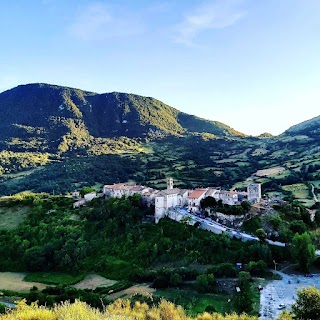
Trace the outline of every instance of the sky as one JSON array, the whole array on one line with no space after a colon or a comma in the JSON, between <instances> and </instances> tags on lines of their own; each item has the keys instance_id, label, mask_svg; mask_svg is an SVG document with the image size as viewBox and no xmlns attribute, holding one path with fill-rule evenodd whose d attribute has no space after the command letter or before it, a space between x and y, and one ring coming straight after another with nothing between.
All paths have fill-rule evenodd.
<instances>
[{"instance_id":1,"label":"sky","mask_svg":"<svg viewBox=\"0 0 320 320\"><path fill-rule=\"evenodd\" d=\"M246 134L257 135L266 132L280 134L291 126L320 115L320 0L312 0L164 0L100 0L96 1L82 0L0 0L0 92L22 84L41 82L78 88L99 93L118 91L154 97L181 111L212 120L220 121Z\"/></svg>"}]
</instances>

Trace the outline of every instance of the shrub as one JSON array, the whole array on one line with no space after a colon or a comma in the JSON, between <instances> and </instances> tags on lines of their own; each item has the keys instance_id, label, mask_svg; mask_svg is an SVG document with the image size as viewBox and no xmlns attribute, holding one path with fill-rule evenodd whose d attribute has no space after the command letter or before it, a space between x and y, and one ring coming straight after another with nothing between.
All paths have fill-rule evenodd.
<instances>
[{"instance_id":1,"label":"shrub","mask_svg":"<svg viewBox=\"0 0 320 320\"><path fill-rule=\"evenodd\" d=\"M206 274L202 275L199 275L196 280L196 287L198 291L204 293L209 292L213 292L215 289L216 282L215 278L213 274Z\"/></svg>"}]
</instances>

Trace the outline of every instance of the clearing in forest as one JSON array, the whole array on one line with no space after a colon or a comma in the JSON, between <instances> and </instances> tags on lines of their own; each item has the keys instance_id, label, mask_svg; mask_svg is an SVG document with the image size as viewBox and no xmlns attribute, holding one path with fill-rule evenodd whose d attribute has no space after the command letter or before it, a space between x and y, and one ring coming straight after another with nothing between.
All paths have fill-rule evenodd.
<instances>
[{"instance_id":1,"label":"clearing in forest","mask_svg":"<svg viewBox=\"0 0 320 320\"><path fill-rule=\"evenodd\" d=\"M21 223L24 221L28 214L30 210L30 207L26 206L16 205L17 206L9 207L0 207L0 230L11 230L15 228Z\"/></svg>"},{"instance_id":2,"label":"clearing in forest","mask_svg":"<svg viewBox=\"0 0 320 320\"><path fill-rule=\"evenodd\" d=\"M27 292L34 286L35 286L40 290L44 289L47 285L42 283L34 282L25 282L24 279L26 275L26 273L6 272L0 272L0 290L10 290L18 292Z\"/></svg>"},{"instance_id":3,"label":"clearing in forest","mask_svg":"<svg viewBox=\"0 0 320 320\"><path fill-rule=\"evenodd\" d=\"M266 169L260 170L259 170L253 175L260 177L266 176L273 175L277 174L285 170L285 168L283 167L275 167Z\"/></svg>"}]
</instances>

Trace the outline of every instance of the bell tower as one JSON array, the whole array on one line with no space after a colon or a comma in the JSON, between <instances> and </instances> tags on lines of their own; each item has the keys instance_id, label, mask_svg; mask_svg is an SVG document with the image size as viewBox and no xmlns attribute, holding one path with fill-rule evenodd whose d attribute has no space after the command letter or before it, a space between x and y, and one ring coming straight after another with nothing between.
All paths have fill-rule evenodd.
<instances>
[{"instance_id":1,"label":"bell tower","mask_svg":"<svg viewBox=\"0 0 320 320\"><path fill-rule=\"evenodd\" d=\"M173 179L174 178L170 177L168 178L167 179L167 188L168 190L173 189Z\"/></svg>"}]
</instances>

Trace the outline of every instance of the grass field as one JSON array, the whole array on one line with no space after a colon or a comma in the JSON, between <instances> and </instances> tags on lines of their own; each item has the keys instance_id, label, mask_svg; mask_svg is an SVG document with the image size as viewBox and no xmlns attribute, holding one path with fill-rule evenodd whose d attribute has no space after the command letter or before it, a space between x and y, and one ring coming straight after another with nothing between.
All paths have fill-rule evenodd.
<instances>
[{"instance_id":1,"label":"grass field","mask_svg":"<svg viewBox=\"0 0 320 320\"><path fill-rule=\"evenodd\" d=\"M306 184L298 183L300 184L295 184L282 186L282 189L288 191L289 191L293 194L294 198L301 202L304 205L308 207L312 206L315 202L314 200L310 198L309 191L309 190Z\"/></svg>"},{"instance_id":2,"label":"grass field","mask_svg":"<svg viewBox=\"0 0 320 320\"><path fill-rule=\"evenodd\" d=\"M270 178L279 179L283 179L289 176L292 173L288 170L283 170L285 171L282 171L278 173L273 174L269 176Z\"/></svg>"},{"instance_id":3,"label":"grass field","mask_svg":"<svg viewBox=\"0 0 320 320\"><path fill-rule=\"evenodd\" d=\"M298 183L299 184L286 185L281 187L286 191L290 191L296 199L309 199L309 190L306 184Z\"/></svg>"},{"instance_id":4,"label":"grass field","mask_svg":"<svg viewBox=\"0 0 320 320\"><path fill-rule=\"evenodd\" d=\"M284 196L284 194L280 192L274 191L270 192L265 193L269 196L268 197L272 198L273 197L278 197L283 198Z\"/></svg>"},{"instance_id":5,"label":"grass field","mask_svg":"<svg viewBox=\"0 0 320 320\"><path fill-rule=\"evenodd\" d=\"M245 161L240 161L236 163L238 167L239 166L242 167L242 166L246 166L250 165L250 163Z\"/></svg>"},{"instance_id":6,"label":"grass field","mask_svg":"<svg viewBox=\"0 0 320 320\"><path fill-rule=\"evenodd\" d=\"M152 295L164 298L184 307L187 313L194 316L205 311L206 307L210 306L214 307L217 312L224 313L232 312L230 302L227 301L233 297L229 295L207 294L201 294L196 292L184 290L172 289L167 290L158 290Z\"/></svg>"},{"instance_id":7,"label":"grass field","mask_svg":"<svg viewBox=\"0 0 320 320\"><path fill-rule=\"evenodd\" d=\"M273 167L271 168L259 170L254 174L255 176L262 177L266 176L275 175L285 170L285 168L281 167Z\"/></svg>"},{"instance_id":8,"label":"grass field","mask_svg":"<svg viewBox=\"0 0 320 320\"><path fill-rule=\"evenodd\" d=\"M21 223L24 221L28 214L30 210L30 208L26 206L17 205L19 206L9 207L11 208L5 207L0 207L0 230L11 230L15 228Z\"/></svg>"},{"instance_id":9,"label":"grass field","mask_svg":"<svg viewBox=\"0 0 320 320\"><path fill-rule=\"evenodd\" d=\"M40 282L44 284L59 285L59 284L64 285L72 285L77 283L81 281L85 278L85 275L74 275L63 273L37 272L33 272L35 273L28 273L23 280L27 282Z\"/></svg>"},{"instance_id":10,"label":"grass field","mask_svg":"<svg viewBox=\"0 0 320 320\"><path fill-rule=\"evenodd\" d=\"M258 148L256 149L252 152L253 157L254 156L262 155L268 153L268 151L264 148Z\"/></svg>"}]
</instances>

